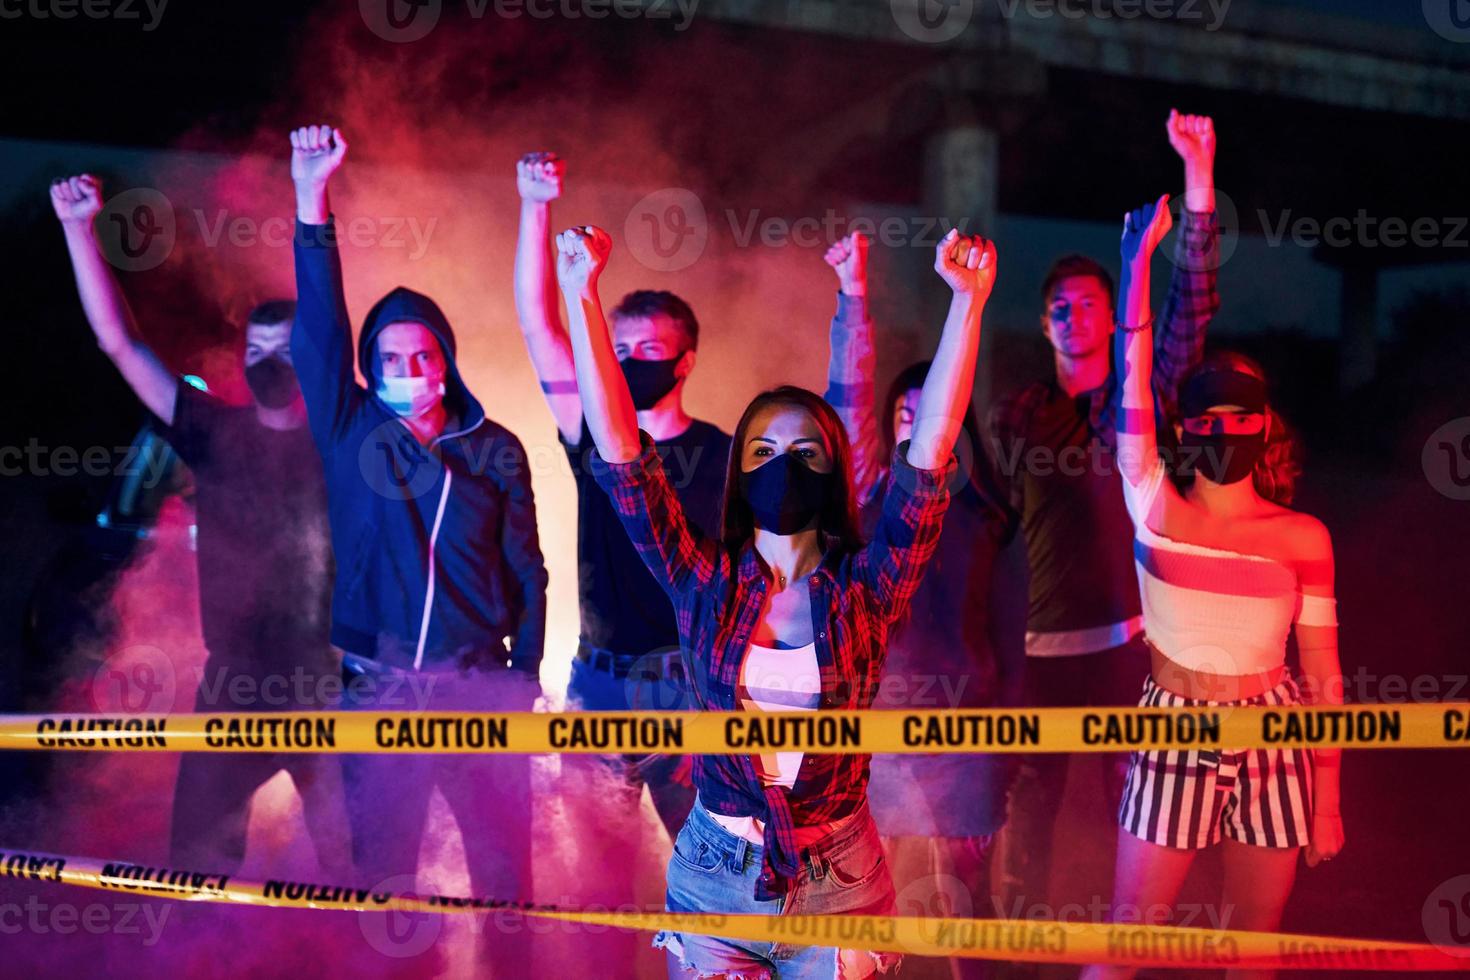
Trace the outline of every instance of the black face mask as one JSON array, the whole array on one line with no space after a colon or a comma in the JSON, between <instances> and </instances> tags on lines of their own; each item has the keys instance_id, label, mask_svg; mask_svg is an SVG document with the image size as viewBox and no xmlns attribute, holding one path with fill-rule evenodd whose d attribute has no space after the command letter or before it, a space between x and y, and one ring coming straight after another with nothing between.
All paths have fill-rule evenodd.
<instances>
[{"instance_id":1,"label":"black face mask","mask_svg":"<svg viewBox=\"0 0 1470 980\"><path fill-rule=\"evenodd\" d=\"M780 535L791 535L808 527L826 504L832 479L832 473L818 473L792 454L786 453L763 464L754 470L740 473L740 487L742 495L751 508L758 527Z\"/></svg>"},{"instance_id":2,"label":"black face mask","mask_svg":"<svg viewBox=\"0 0 1470 980\"><path fill-rule=\"evenodd\" d=\"M1185 430L1180 437L1181 455L1181 469L1188 475L1201 475L1218 484L1233 484L1251 475L1266 448L1265 432L1250 434L1197 434Z\"/></svg>"},{"instance_id":3,"label":"black face mask","mask_svg":"<svg viewBox=\"0 0 1470 980\"><path fill-rule=\"evenodd\" d=\"M278 409L290 405L300 391L293 366L281 358L270 356L244 368L245 379L256 401L265 408Z\"/></svg>"},{"instance_id":4,"label":"black face mask","mask_svg":"<svg viewBox=\"0 0 1470 980\"><path fill-rule=\"evenodd\" d=\"M651 409L672 390L678 381L675 369L682 355L673 358L661 360L645 360L628 357L621 361L620 365L632 397L635 410L642 411Z\"/></svg>"}]
</instances>

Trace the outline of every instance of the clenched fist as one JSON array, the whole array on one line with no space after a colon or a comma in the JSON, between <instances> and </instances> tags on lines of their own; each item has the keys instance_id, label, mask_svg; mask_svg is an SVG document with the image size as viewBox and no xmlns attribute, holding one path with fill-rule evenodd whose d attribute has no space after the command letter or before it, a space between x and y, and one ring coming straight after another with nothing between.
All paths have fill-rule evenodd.
<instances>
[{"instance_id":1,"label":"clenched fist","mask_svg":"<svg viewBox=\"0 0 1470 980\"><path fill-rule=\"evenodd\" d=\"M517 163L517 189L523 201L542 204L558 199L562 191L562 180L565 170L565 163L552 152L535 152L523 156Z\"/></svg>"},{"instance_id":2,"label":"clenched fist","mask_svg":"<svg viewBox=\"0 0 1470 980\"><path fill-rule=\"evenodd\" d=\"M290 133L290 141L292 146L291 177L297 184L324 187L332 175L340 166L347 152L348 144L340 130L326 125L300 127Z\"/></svg>"},{"instance_id":3,"label":"clenched fist","mask_svg":"<svg viewBox=\"0 0 1470 980\"><path fill-rule=\"evenodd\" d=\"M1215 155L1216 139L1212 117L1207 116L1182 114L1176 109L1171 111L1166 124L1167 133L1171 145L1188 167L1205 168L1212 167Z\"/></svg>"},{"instance_id":4,"label":"clenched fist","mask_svg":"<svg viewBox=\"0 0 1470 980\"><path fill-rule=\"evenodd\" d=\"M826 252L824 259L835 271L839 279L840 291L849 296L865 296L867 278L866 267L869 242L865 235L855 232L836 241Z\"/></svg>"},{"instance_id":5,"label":"clenched fist","mask_svg":"<svg viewBox=\"0 0 1470 980\"><path fill-rule=\"evenodd\" d=\"M997 255L994 244L980 236L961 235L958 229L952 229L936 246L935 269L957 296L966 295L983 304L987 300L993 287L996 273Z\"/></svg>"},{"instance_id":6,"label":"clenched fist","mask_svg":"<svg viewBox=\"0 0 1470 980\"><path fill-rule=\"evenodd\" d=\"M54 180L50 188L51 201L58 219L65 223L90 223L102 207L102 191L100 181L92 175L85 174Z\"/></svg>"},{"instance_id":7,"label":"clenched fist","mask_svg":"<svg viewBox=\"0 0 1470 980\"><path fill-rule=\"evenodd\" d=\"M569 297L579 295L594 287L600 273L606 265L611 249L611 239L607 232L595 226L585 226L568 229L556 236L557 260L557 274L563 293Z\"/></svg>"}]
</instances>

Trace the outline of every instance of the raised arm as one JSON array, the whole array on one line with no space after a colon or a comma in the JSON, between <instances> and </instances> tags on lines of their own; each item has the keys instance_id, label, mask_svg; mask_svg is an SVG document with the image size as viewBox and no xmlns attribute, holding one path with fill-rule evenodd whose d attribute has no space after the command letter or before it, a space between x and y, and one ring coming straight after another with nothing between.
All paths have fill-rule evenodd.
<instances>
[{"instance_id":1,"label":"raised arm","mask_svg":"<svg viewBox=\"0 0 1470 980\"><path fill-rule=\"evenodd\" d=\"M1153 356L1152 317L1150 302L1150 263L1156 248L1171 226L1167 194L1151 205L1146 205L1125 215L1121 244L1122 268L1119 290L1115 342L1118 346L1116 363L1121 364L1121 411L1117 428L1119 469L1124 479L1124 494L1135 523L1146 523L1162 478L1162 465L1157 452L1155 402L1152 387Z\"/></svg>"},{"instance_id":2,"label":"raised arm","mask_svg":"<svg viewBox=\"0 0 1470 980\"><path fill-rule=\"evenodd\" d=\"M101 182L89 174L54 181L50 190L52 205L61 223L83 309L100 348L114 364L143 404L166 425L173 425L178 379L140 338L131 311L114 274L101 251L95 235L95 218L102 206Z\"/></svg>"},{"instance_id":3,"label":"raised arm","mask_svg":"<svg viewBox=\"0 0 1470 980\"><path fill-rule=\"evenodd\" d=\"M919 404L906 460L917 469L931 470L941 467L949 460L971 401L983 310L993 287L996 271L996 252L993 244L976 236L962 236L953 228L936 247L935 269L952 290L951 303L936 353L920 394Z\"/></svg>"},{"instance_id":4,"label":"raised arm","mask_svg":"<svg viewBox=\"0 0 1470 980\"><path fill-rule=\"evenodd\" d=\"M576 382L571 342L560 317L555 271L555 251L550 237L551 203L560 196L565 165L555 154L543 152L525 155L517 164L517 186L521 203L514 273L514 293L518 320L535 371L559 431L567 442L574 445L581 439L582 409Z\"/></svg>"},{"instance_id":5,"label":"raised arm","mask_svg":"<svg viewBox=\"0 0 1470 980\"><path fill-rule=\"evenodd\" d=\"M609 463L627 463L638 457L641 445L632 398L614 351L597 290L597 282L611 251L611 238L601 228L589 227L566 230L556 237L558 278L567 305L576 381L586 423L602 459Z\"/></svg>"},{"instance_id":6,"label":"raised arm","mask_svg":"<svg viewBox=\"0 0 1470 980\"><path fill-rule=\"evenodd\" d=\"M1220 305L1216 279L1220 263L1218 222L1214 178L1216 138L1212 119L1207 116L1182 114L1172 109L1166 124L1168 139L1184 165L1185 195L1182 224L1176 239L1174 265L1166 298L1156 322L1154 382L1156 393L1167 402L1163 407L1170 411L1180 380L1203 356L1206 332Z\"/></svg>"},{"instance_id":7,"label":"raised arm","mask_svg":"<svg viewBox=\"0 0 1470 980\"><path fill-rule=\"evenodd\" d=\"M870 541L859 555L854 574L867 585L884 615L892 622L905 615L939 540L950 495L949 486L957 465L952 452L969 403L983 308L993 286L996 269L996 250L990 242L953 231L937 246L935 268L954 293L938 349L921 391L919 408L910 441L894 454L880 514Z\"/></svg>"},{"instance_id":8,"label":"raised arm","mask_svg":"<svg viewBox=\"0 0 1470 980\"><path fill-rule=\"evenodd\" d=\"M345 157L349 145L341 132L330 126L301 127L291 133L291 173L295 189L297 221L294 246L298 301L296 325L291 340L293 362L307 407L310 424L319 446L327 445L344 424L360 391L355 381L352 335L343 292L341 267L328 196L328 182Z\"/></svg>"},{"instance_id":9,"label":"raised arm","mask_svg":"<svg viewBox=\"0 0 1470 980\"><path fill-rule=\"evenodd\" d=\"M691 525L667 477L652 441L639 431L631 395L613 349L595 285L612 247L609 235L597 227L568 229L556 237L558 278L567 304L576 375L586 423L604 465L592 468L645 566L671 595L711 586L723 559L715 542Z\"/></svg>"},{"instance_id":10,"label":"raised arm","mask_svg":"<svg viewBox=\"0 0 1470 980\"><path fill-rule=\"evenodd\" d=\"M856 499L861 502L869 499L885 465L876 415L874 330L867 303L867 261L868 239L860 233L854 233L836 241L826 253L825 260L836 272L839 283L837 307L830 329L828 384L824 397L843 423L851 445ZM881 420L881 424L892 424L891 420Z\"/></svg>"}]
</instances>

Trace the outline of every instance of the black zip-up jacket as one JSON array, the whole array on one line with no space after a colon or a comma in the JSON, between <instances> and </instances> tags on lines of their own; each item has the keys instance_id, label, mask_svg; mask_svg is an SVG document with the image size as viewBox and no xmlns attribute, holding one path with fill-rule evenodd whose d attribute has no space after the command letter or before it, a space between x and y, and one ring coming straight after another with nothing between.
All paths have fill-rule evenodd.
<instances>
[{"instance_id":1,"label":"black zip-up jacket","mask_svg":"<svg viewBox=\"0 0 1470 980\"><path fill-rule=\"evenodd\" d=\"M430 298L399 286L370 310L356 344L357 365L371 386L377 387L375 339L385 325L406 320L423 324L438 338L447 362L445 401L451 423L429 446L422 446L395 412L355 379L353 349L334 223L320 225L297 224L294 244L298 307L291 347L314 441L323 460L336 564L332 640L345 650L398 666L444 668L467 656L500 658L506 639L511 645L503 660L534 675L543 654L547 575L539 543L527 455L516 436L488 419L457 369L455 335L441 310Z\"/></svg>"}]
</instances>

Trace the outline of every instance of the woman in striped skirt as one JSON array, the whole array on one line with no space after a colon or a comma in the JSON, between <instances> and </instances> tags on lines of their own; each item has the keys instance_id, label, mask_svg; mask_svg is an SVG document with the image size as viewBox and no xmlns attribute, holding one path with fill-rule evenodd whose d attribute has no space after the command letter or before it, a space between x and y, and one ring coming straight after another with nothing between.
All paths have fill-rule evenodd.
<instances>
[{"instance_id":1,"label":"woman in striped skirt","mask_svg":"<svg viewBox=\"0 0 1470 980\"><path fill-rule=\"evenodd\" d=\"M1157 448L1148 262L1171 223L1165 197L1126 216L1117 335L1123 372L1118 457L1126 502L1136 530L1134 549L1152 665L1140 703L1145 706L1288 705L1304 702L1342 703L1330 536L1320 521L1287 508L1297 470L1292 438L1268 404L1265 376L1256 362L1235 353L1208 356L1186 375L1179 389L1176 470L1183 489L1170 479ZM1342 848L1338 750L1223 749L1136 751L1119 811L1120 827L1112 914L1115 921L1165 922L1197 853L1219 845L1224 869L1223 905L1230 929L1276 931L1304 848L1308 867L1332 858ZM1299 687L1286 666L1286 642L1294 625L1305 683ZM1087 978L1132 976L1132 969L1090 967ZM1232 971L1231 977L1270 975Z\"/></svg>"}]
</instances>

